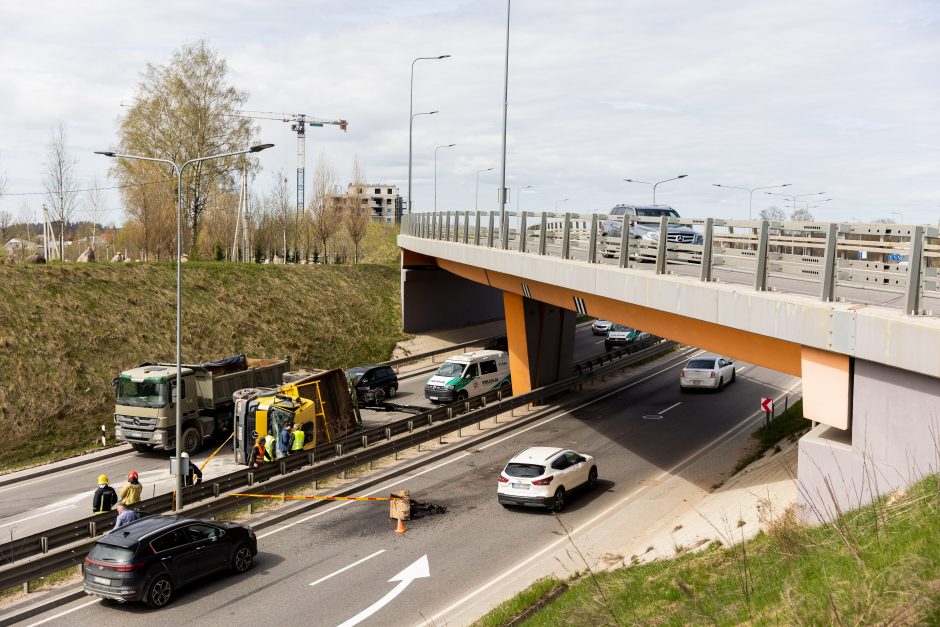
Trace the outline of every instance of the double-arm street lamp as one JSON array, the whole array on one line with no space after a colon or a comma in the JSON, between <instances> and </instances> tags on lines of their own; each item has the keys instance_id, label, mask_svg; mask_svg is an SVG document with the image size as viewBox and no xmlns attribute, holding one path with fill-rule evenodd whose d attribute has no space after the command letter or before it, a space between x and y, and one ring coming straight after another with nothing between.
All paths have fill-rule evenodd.
<instances>
[{"instance_id":1,"label":"double-arm street lamp","mask_svg":"<svg viewBox=\"0 0 940 627\"><path fill-rule=\"evenodd\" d=\"M517 204L516 206L518 211L521 211L521 207L520 203L521 197L521 190L524 189L531 189L535 186L529 185L525 186L523 186L517 189Z\"/></svg>"},{"instance_id":2,"label":"double-arm street lamp","mask_svg":"<svg viewBox=\"0 0 940 627\"><path fill-rule=\"evenodd\" d=\"M108 157L164 163L172 167L177 178L177 278L176 301L176 376L175 383L176 389L175 408L176 430L175 435L176 483L176 491L175 510L180 511L183 506L183 478L181 460L181 405L182 397L181 374L181 269L182 245L182 173L187 166L205 161L230 157L259 152L275 145L273 144L260 144L238 151L218 154L191 159L180 164L168 159L123 154L112 151L95 151L95 154L100 154Z\"/></svg>"},{"instance_id":3,"label":"double-arm street lamp","mask_svg":"<svg viewBox=\"0 0 940 627\"><path fill-rule=\"evenodd\" d=\"M478 210L479 182L479 175L483 172L491 171L495 168L492 167L476 171L476 177L475 210Z\"/></svg>"},{"instance_id":4,"label":"double-arm street lamp","mask_svg":"<svg viewBox=\"0 0 940 627\"><path fill-rule=\"evenodd\" d=\"M451 143L453 144L436 146L434 153L434 211L437 211L436 201L437 193L436 195L437 181L437 151L441 148L446 148L453 147L457 144Z\"/></svg>"},{"instance_id":5,"label":"double-arm street lamp","mask_svg":"<svg viewBox=\"0 0 940 627\"><path fill-rule=\"evenodd\" d=\"M565 199L557 200L556 199L555 208L555 212L557 212L559 203L564 202L566 202L570 199L566 198Z\"/></svg>"},{"instance_id":6,"label":"double-arm street lamp","mask_svg":"<svg viewBox=\"0 0 940 627\"><path fill-rule=\"evenodd\" d=\"M796 208L797 197L798 198L809 196L822 195L828 192L823 191L817 192L804 194L792 195L769 192L764 192L765 194L779 196L787 198L792 202L794 211Z\"/></svg>"},{"instance_id":7,"label":"double-arm street lamp","mask_svg":"<svg viewBox=\"0 0 940 627\"><path fill-rule=\"evenodd\" d=\"M685 178L689 175L684 174L679 176L657 182L653 184L653 205L656 206L656 189L659 184L684 178Z\"/></svg>"},{"instance_id":8,"label":"double-arm street lamp","mask_svg":"<svg viewBox=\"0 0 940 627\"><path fill-rule=\"evenodd\" d=\"M409 140L408 163L408 194L406 212L411 214L412 168L412 136L413 120L415 116L413 113L413 89L414 67L415 63L420 60L438 60L448 58L452 55L441 55L432 57L419 57L414 59L411 65L409 103Z\"/></svg>"},{"instance_id":9,"label":"double-arm street lamp","mask_svg":"<svg viewBox=\"0 0 940 627\"><path fill-rule=\"evenodd\" d=\"M753 195L754 191L785 187L792 185L788 182L787 184L750 188L720 184L713 184L713 186L724 188L736 189L746 191L749 193L749 205L748 220L752 220L752 207Z\"/></svg>"}]
</instances>

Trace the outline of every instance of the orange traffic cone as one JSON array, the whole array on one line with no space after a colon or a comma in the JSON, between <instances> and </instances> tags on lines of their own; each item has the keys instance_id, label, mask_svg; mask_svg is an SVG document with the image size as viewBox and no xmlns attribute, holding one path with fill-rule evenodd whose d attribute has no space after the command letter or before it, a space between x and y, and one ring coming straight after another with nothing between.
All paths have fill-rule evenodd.
<instances>
[{"instance_id":1,"label":"orange traffic cone","mask_svg":"<svg viewBox=\"0 0 940 627\"><path fill-rule=\"evenodd\" d=\"M398 518L398 521L397 526L395 530L396 533L403 533L407 530L406 529L401 518Z\"/></svg>"}]
</instances>

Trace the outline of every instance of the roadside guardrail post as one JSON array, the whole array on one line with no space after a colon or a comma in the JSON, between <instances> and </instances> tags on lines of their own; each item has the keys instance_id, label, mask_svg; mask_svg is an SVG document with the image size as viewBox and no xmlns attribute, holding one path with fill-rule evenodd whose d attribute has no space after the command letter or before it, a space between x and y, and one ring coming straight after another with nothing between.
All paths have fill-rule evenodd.
<instances>
[{"instance_id":1,"label":"roadside guardrail post","mask_svg":"<svg viewBox=\"0 0 940 627\"><path fill-rule=\"evenodd\" d=\"M469 240L470 224L470 212L465 210L464 215L465 218L464 221L463 244L467 244Z\"/></svg>"},{"instance_id":2,"label":"roadside guardrail post","mask_svg":"<svg viewBox=\"0 0 940 627\"><path fill-rule=\"evenodd\" d=\"M338 456L342 456L343 452L343 447L341 443L337 443L335 446L336 455Z\"/></svg>"},{"instance_id":3,"label":"roadside guardrail post","mask_svg":"<svg viewBox=\"0 0 940 627\"><path fill-rule=\"evenodd\" d=\"M286 462L282 461L279 464L279 468L280 474L287 474L287 469Z\"/></svg>"},{"instance_id":4,"label":"roadside guardrail post","mask_svg":"<svg viewBox=\"0 0 940 627\"><path fill-rule=\"evenodd\" d=\"M546 254L547 232L547 214L543 211L541 215L539 237L538 254L543 256Z\"/></svg>"},{"instance_id":5,"label":"roadside guardrail post","mask_svg":"<svg viewBox=\"0 0 940 627\"><path fill-rule=\"evenodd\" d=\"M829 302L833 301L834 295L837 250L838 230L839 225L836 223L829 223L826 234L820 296L820 300L824 302Z\"/></svg>"},{"instance_id":6,"label":"roadside guardrail post","mask_svg":"<svg viewBox=\"0 0 940 627\"><path fill-rule=\"evenodd\" d=\"M501 215L500 226L500 243L501 241L500 250L508 250L509 234L509 224L510 212L504 210Z\"/></svg>"},{"instance_id":7,"label":"roadside guardrail post","mask_svg":"<svg viewBox=\"0 0 940 627\"><path fill-rule=\"evenodd\" d=\"M407 423L408 431L410 433L412 433L414 428L414 425L413 420L409 420Z\"/></svg>"},{"instance_id":8,"label":"roadside guardrail post","mask_svg":"<svg viewBox=\"0 0 940 627\"><path fill-rule=\"evenodd\" d=\"M520 214L519 241L518 248L519 252L526 252L526 220L527 212L523 211Z\"/></svg>"},{"instance_id":9,"label":"roadside guardrail post","mask_svg":"<svg viewBox=\"0 0 940 627\"><path fill-rule=\"evenodd\" d=\"M41 552L44 554L48 553L49 548L48 544L49 544L47 536L42 536L40 539Z\"/></svg>"},{"instance_id":10,"label":"roadside guardrail post","mask_svg":"<svg viewBox=\"0 0 940 627\"><path fill-rule=\"evenodd\" d=\"M571 228L571 213L566 212L564 215L563 234L562 243L561 258L566 261L569 257L570 240Z\"/></svg>"},{"instance_id":11,"label":"roadside guardrail post","mask_svg":"<svg viewBox=\"0 0 940 627\"><path fill-rule=\"evenodd\" d=\"M441 240L446 241L450 241L450 212L448 211L444 213L446 216L444 224L444 228L442 234Z\"/></svg>"},{"instance_id":12,"label":"roadside guardrail post","mask_svg":"<svg viewBox=\"0 0 940 627\"><path fill-rule=\"evenodd\" d=\"M251 487L254 483L254 473L252 472L248 472L247 475L247 485Z\"/></svg>"},{"instance_id":13,"label":"roadside guardrail post","mask_svg":"<svg viewBox=\"0 0 940 627\"><path fill-rule=\"evenodd\" d=\"M490 211L488 214L488 220L487 243L488 247L492 248L494 244L494 212Z\"/></svg>"},{"instance_id":14,"label":"roadside guardrail post","mask_svg":"<svg viewBox=\"0 0 940 627\"><path fill-rule=\"evenodd\" d=\"M219 483L215 481L212 485L213 491L213 497L218 498L221 492Z\"/></svg>"},{"instance_id":15,"label":"roadside guardrail post","mask_svg":"<svg viewBox=\"0 0 940 627\"><path fill-rule=\"evenodd\" d=\"M919 225L913 227L910 244L908 266L908 279L905 303L905 315L920 315L920 298L922 266L924 262L924 227Z\"/></svg>"},{"instance_id":16,"label":"roadside guardrail post","mask_svg":"<svg viewBox=\"0 0 940 627\"><path fill-rule=\"evenodd\" d=\"M367 448L368 446L368 436L364 434L361 438L361 445L363 449Z\"/></svg>"},{"instance_id":17,"label":"roadside guardrail post","mask_svg":"<svg viewBox=\"0 0 940 627\"><path fill-rule=\"evenodd\" d=\"M598 225L598 215L595 213L591 215L591 232L589 238L589 244L588 263L592 264L597 263L596 256Z\"/></svg>"},{"instance_id":18,"label":"roadside guardrail post","mask_svg":"<svg viewBox=\"0 0 940 627\"><path fill-rule=\"evenodd\" d=\"M316 456L314 451L312 451L307 455L309 465L314 465L316 461Z\"/></svg>"},{"instance_id":19,"label":"roadside guardrail post","mask_svg":"<svg viewBox=\"0 0 940 627\"><path fill-rule=\"evenodd\" d=\"M754 287L755 291L765 291L767 284L767 259L769 243L769 222L766 220L760 220L759 234Z\"/></svg>"},{"instance_id":20,"label":"roadside guardrail post","mask_svg":"<svg viewBox=\"0 0 940 627\"><path fill-rule=\"evenodd\" d=\"M96 522L92 521L88 523L88 537L93 538L97 536L97 527Z\"/></svg>"},{"instance_id":21,"label":"roadside guardrail post","mask_svg":"<svg viewBox=\"0 0 940 627\"><path fill-rule=\"evenodd\" d=\"M478 209L475 213L474 245L479 247L480 241L480 233L481 213Z\"/></svg>"},{"instance_id":22,"label":"roadside guardrail post","mask_svg":"<svg viewBox=\"0 0 940 627\"><path fill-rule=\"evenodd\" d=\"M668 239L667 241L668 229L668 219L665 215L660 217L659 237L656 258L656 275L666 274Z\"/></svg>"},{"instance_id":23,"label":"roadside guardrail post","mask_svg":"<svg viewBox=\"0 0 940 627\"><path fill-rule=\"evenodd\" d=\"M385 428L385 438L387 441L391 439L391 428Z\"/></svg>"},{"instance_id":24,"label":"roadside guardrail post","mask_svg":"<svg viewBox=\"0 0 940 627\"><path fill-rule=\"evenodd\" d=\"M714 218L706 218L705 225L705 231L703 241L703 247L701 260L700 279L703 282L710 282L712 279L712 249L714 229Z\"/></svg>"},{"instance_id":25,"label":"roadside guardrail post","mask_svg":"<svg viewBox=\"0 0 940 627\"><path fill-rule=\"evenodd\" d=\"M629 257L630 233L629 225L630 223L630 215L624 215L621 227L619 268L629 268Z\"/></svg>"}]
</instances>

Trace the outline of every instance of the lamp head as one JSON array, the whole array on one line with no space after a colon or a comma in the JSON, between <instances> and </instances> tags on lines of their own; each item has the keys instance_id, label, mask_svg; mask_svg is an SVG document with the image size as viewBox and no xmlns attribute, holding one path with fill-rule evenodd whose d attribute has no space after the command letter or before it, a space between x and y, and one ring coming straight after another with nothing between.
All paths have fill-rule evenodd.
<instances>
[{"instance_id":1,"label":"lamp head","mask_svg":"<svg viewBox=\"0 0 940 627\"><path fill-rule=\"evenodd\" d=\"M445 54L447 55L441 55L436 58L440 59L450 58L452 56L449 54Z\"/></svg>"},{"instance_id":2,"label":"lamp head","mask_svg":"<svg viewBox=\"0 0 940 627\"><path fill-rule=\"evenodd\" d=\"M94 151L94 154L97 154L112 158L116 156L116 152L114 151Z\"/></svg>"},{"instance_id":3,"label":"lamp head","mask_svg":"<svg viewBox=\"0 0 940 627\"><path fill-rule=\"evenodd\" d=\"M274 146L274 144L269 143L265 144L260 144L249 147L249 152L256 153L265 150Z\"/></svg>"},{"instance_id":4,"label":"lamp head","mask_svg":"<svg viewBox=\"0 0 940 627\"><path fill-rule=\"evenodd\" d=\"M682 174L677 177L678 179L685 178L689 175L685 174Z\"/></svg>"}]
</instances>

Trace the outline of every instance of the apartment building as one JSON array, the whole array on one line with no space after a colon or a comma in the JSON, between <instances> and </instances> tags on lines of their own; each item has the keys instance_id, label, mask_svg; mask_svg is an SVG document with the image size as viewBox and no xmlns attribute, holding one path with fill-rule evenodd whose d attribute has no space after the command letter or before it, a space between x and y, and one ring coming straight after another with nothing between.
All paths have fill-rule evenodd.
<instances>
[{"instance_id":1,"label":"apartment building","mask_svg":"<svg viewBox=\"0 0 940 627\"><path fill-rule=\"evenodd\" d=\"M349 183L344 193L340 185L335 189L331 201L345 205L351 202L358 204L359 210L369 216L371 220L390 224L399 222L401 217L403 204L396 185L381 183L365 183L355 184Z\"/></svg>"}]
</instances>

